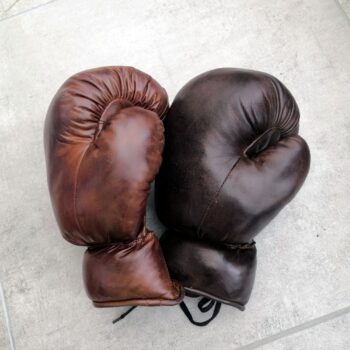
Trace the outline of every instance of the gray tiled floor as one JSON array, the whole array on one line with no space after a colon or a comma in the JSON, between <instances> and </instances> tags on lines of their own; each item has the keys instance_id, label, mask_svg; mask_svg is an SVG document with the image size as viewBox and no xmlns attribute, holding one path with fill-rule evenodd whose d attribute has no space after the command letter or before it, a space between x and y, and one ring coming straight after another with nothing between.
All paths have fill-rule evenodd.
<instances>
[{"instance_id":1,"label":"gray tiled floor","mask_svg":"<svg viewBox=\"0 0 350 350\"><path fill-rule=\"evenodd\" d=\"M6 349L8 346L8 338L6 332L7 331L6 328L5 317L3 308L1 306L0 313L0 349Z\"/></svg>"},{"instance_id":2,"label":"gray tiled floor","mask_svg":"<svg viewBox=\"0 0 350 350\"><path fill-rule=\"evenodd\" d=\"M349 8L349 1L317 0L295 0L274 2L266 0L206 1L105 1L63 0L49 1L31 0L14 2L3 0L0 4L0 137L0 204L1 256L0 275L9 315L15 349L212 349L349 349L350 263L350 178L349 142L350 114L350 25L345 10ZM47 107L58 86L71 74L87 68L111 64L135 66L153 75L168 91L171 99L186 81L200 72L220 66L247 67L270 72L285 82L297 99L302 115L300 132L309 143L312 154L312 166L306 183L295 199L257 238L259 261L256 283L251 299L244 314L226 305L216 320L204 330L189 325L177 307L137 308L127 319L114 326L110 322L120 309L94 309L85 295L81 279L81 264L83 249L66 243L60 236L51 209L46 186L42 141L42 126ZM11 349L4 312L0 307L0 349ZM148 219L151 226L162 232L154 214L151 210Z\"/></svg>"},{"instance_id":3,"label":"gray tiled floor","mask_svg":"<svg viewBox=\"0 0 350 350\"><path fill-rule=\"evenodd\" d=\"M0 20L3 19L11 18L40 7L55 1L58 1L56 0L50 0L52 1L44 0L31 0L27 1L19 0L1 0L0 5Z\"/></svg>"},{"instance_id":4,"label":"gray tiled floor","mask_svg":"<svg viewBox=\"0 0 350 350\"><path fill-rule=\"evenodd\" d=\"M349 349L349 335L350 313L347 314L328 322L323 323L293 335L280 339L273 343L271 343L259 348L262 350L289 350L301 349L305 350L334 349Z\"/></svg>"},{"instance_id":5,"label":"gray tiled floor","mask_svg":"<svg viewBox=\"0 0 350 350\"><path fill-rule=\"evenodd\" d=\"M350 0L340 0L338 1L340 5L347 15L349 18L350 14Z\"/></svg>"}]
</instances>

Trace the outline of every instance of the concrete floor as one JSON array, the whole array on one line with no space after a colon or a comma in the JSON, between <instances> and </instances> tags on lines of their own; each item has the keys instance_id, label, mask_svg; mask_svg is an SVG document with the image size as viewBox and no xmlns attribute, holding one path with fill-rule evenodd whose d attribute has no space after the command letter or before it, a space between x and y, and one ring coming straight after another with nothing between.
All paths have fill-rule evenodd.
<instances>
[{"instance_id":1,"label":"concrete floor","mask_svg":"<svg viewBox=\"0 0 350 350\"><path fill-rule=\"evenodd\" d=\"M93 349L282 349L350 349L350 161L349 157L350 145L350 22L346 12L350 13L350 0L299 0L277 1L262 0L158 1L0 0L0 192L1 263L0 268L0 348L8 350ZM84 249L70 245L61 238L52 211L47 190L42 139L43 120L53 94L66 78L81 70L104 65L133 65L153 75L168 91L171 99L182 85L195 75L210 69L223 66L244 67L270 72L285 82L295 96L301 111L301 134L309 143L312 154L312 166L306 183L295 199L257 238L259 262L255 287L245 313L225 305L216 320L204 329L190 325L178 307L138 308L123 321L113 326L111 320L125 309L94 309L85 294L81 278L81 262ZM150 202L149 225L161 232Z\"/></svg>"}]
</instances>

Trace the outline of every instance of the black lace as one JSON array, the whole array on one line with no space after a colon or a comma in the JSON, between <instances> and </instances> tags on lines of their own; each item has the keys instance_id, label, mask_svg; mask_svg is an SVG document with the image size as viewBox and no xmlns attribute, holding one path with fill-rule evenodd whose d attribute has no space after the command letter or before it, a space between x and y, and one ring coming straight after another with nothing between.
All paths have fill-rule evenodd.
<instances>
[{"instance_id":1,"label":"black lace","mask_svg":"<svg viewBox=\"0 0 350 350\"><path fill-rule=\"evenodd\" d=\"M214 306L214 310L212 315L208 320L199 322L200 321L195 321L188 308L184 302L181 302L179 305L186 316L191 323L197 326L205 326L209 324L219 313L221 306L221 302L216 301L205 297L202 297L199 301L197 305L198 309L203 313L209 312ZM117 318L112 321L113 325L114 324L125 318L128 314L132 312L137 306L136 305L131 307Z\"/></svg>"},{"instance_id":2,"label":"black lace","mask_svg":"<svg viewBox=\"0 0 350 350\"><path fill-rule=\"evenodd\" d=\"M130 312L134 310L137 306L136 305L131 307L128 310L122 314L117 318L112 321L113 325L114 324L119 321L126 317Z\"/></svg>"},{"instance_id":3,"label":"black lace","mask_svg":"<svg viewBox=\"0 0 350 350\"><path fill-rule=\"evenodd\" d=\"M211 317L208 320L199 322L194 320L193 317L185 303L183 302L179 303L182 310L188 319L191 323L197 326L205 326L209 324L219 313L221 306L221 302L216 301L205 297L202 297L199 301L197 305L198 309L203 313L205 313L209 311L214 307L213 313Z\"/></svg>"}]
</instances>

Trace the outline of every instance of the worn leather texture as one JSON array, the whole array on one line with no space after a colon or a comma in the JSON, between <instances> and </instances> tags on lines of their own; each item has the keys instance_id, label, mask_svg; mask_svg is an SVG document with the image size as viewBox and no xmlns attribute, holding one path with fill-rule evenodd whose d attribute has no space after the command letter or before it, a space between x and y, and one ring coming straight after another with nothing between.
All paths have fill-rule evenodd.
<instances>
[{"instance_id":1,"label":"worn leather texture","mask_svg":"<svg viewBox=\"0 0 350 350\"><path fill-rule=\"evenodd\" d=\"M298 134L299 120L299 109L292 95L279 80L268 74L255 71L230 68L223 68L207 72L195 78L185 85L176 96L164 122L165 130L165 146L162 165L156 180L155 194L157 214L168 230L162 238L161 243L171 275L182 283L189 293L207 296L243 309L249 299L254 281L256 265L256 251L253 239L295 195L303 184L309 170L310 154L307 144Z\"/></svg>"},{"instance_id":2,"label":"worn leather texture","mask_svg":"<svg viewBox=\"0 0 350 350\"><path fill-rule=\"evenodd\" d=\"M88 246L84 259L83 271L86 290L96 306L141 305L171 305L182 301L183 291L179 284L171 280L156 236L145 228L146 203L151 183L159 169L164 143L164 128L161 120L168 109L168 98L164 89L148 75L131 67L103 67L82 72L70 77L59 89L50 105L45 121L44 140L47 169L48 184L55 216L63 236L71 243Z\"/></svg>"}]
</instances>

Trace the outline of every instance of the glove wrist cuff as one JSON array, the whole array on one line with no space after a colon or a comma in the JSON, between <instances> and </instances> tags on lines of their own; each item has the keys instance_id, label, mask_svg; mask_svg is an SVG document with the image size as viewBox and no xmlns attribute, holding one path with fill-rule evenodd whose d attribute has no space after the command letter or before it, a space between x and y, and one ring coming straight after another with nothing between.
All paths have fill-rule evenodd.
<instances>
[{"instance_id":1,"label":"glove wrist cuff","mask_svg":"<svg viewBox=\"0 0 350 350\"><path fill-rule=\"evenodd\" d=\"M160 240L163 252L172 278L181 282L185 289L187 295L192 296L196 296L200 295L224 303L234 306L244 311L244 305L248 302L254 283L256 267L256 251L255 242L234 244L228 243L222 244L215 244L201 240L194 239L169 230L162 236Z\"/></svg>"},{"instance_id":2,"label":"glove wrist cuff","mask_svg":"<svg viewBox=\"0 0 350 350\"><path fill-rule=\"evenodd\" d=\"M91 247L87 249L84 256L83 269L83 273L86 292L96 307L104 307L130 305L173 305L177 304L182 300L184 292L178 283L171 280L164 258L161 251L158 239L153 232L145 232L135 240L129 243L117 243L102 247Z\"/></svg>"}]
</instances>

